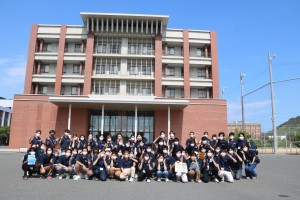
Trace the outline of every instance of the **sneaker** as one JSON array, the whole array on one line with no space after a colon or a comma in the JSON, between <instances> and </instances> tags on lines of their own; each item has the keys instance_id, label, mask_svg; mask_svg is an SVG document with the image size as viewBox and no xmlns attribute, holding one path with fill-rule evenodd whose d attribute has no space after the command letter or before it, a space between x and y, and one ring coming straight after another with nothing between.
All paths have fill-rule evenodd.
<instances>
[{"instance_id":1,"label":"sneaker","mask_svg":"<svg viewBox=\"0 0 300 200\"><path fill-rule=\"evenodd\" d=\"M136 173L134 177L136 180L138 177L138 175Z\"/></svg>"},{"instance_id":2,"label":"sneaker","mask_svg":"<svg viewBox=\"0 0 300 200\"><path fill-rule=\"evenodd\" d=\"M28 176L23 176L23 180L28 180Z\"/></svg>"},{"instance_id":3,"label":"sneaker","mask_svg":"<svg viewBox=\"0 0 300 200\"><path fill-rule=\"evenodd\" d=\"M257 179L257 177L252 177L252 179Z\"/></svg>"},{"instance_id":4,"label":"sneaker","mask_svg":"<svg viewBox=\"0 0 300 200\"><path fill-rule=\"evenodd\" d=\"M48 175L47 178L48 180L52 179L51 175Z\"/></svg>"},{"instance_id":5,"label":"sneaker","mask_svg":"<svg viewBox=\"0 0 300 200\"><path fill-rule=\"evenodd\" d=\"M129 182L133 182L134 180L135 179L131 177L129 180Z\"/></svg>"},{"instance_id":6,"label":"sneaker","mask_svg":"<svg viewBox=\"0 0 300 200\"><path fill-rule=\"evenodd\" d=\"M221 180L222 184L224 182L224 178L222 178Z\"/></svg>"},{"instance_id":7,"label":"sneaker","mask_svg":"<svg viewBox=\"0 0 300 200\"><path fill-rule=\"evenodd\" d=\"M167 178L164 180L167 182L169 182L169 179Z\"/></svg>"},{"instance_id":8,"label":"sneaker","mask_svg":"<svg viewBox=\"0 0 300 200\"><path fill-rule=\"evenodd\" d=\"M161 179L159 178L156 180L159 182L161 182Z\"/></svg>"},{"instance_id":9,"label":"sneaker","mask_svg":"<svg viewBox=\"0 0 300 200\"><path fill-rule=\"evenodd\" d=\"M250 177L246 177L247 180L250 180Z\"/></svg>"},{"instance_id":10,"label":"sneaker","mask_svg":"<svg viewBox=\"0 0 300 200\"><path fill-rule=\"evenodd\" d=\"M66 174L65 177L65 179L70 179L70 175L68 174Z\"/></svg>"},{"instance_id":11,"label":"sneaker","mask_svg":"<svg viewBox=\"0 0 300 200\"><path fill-rule=\"evenodd\" d=\"M89 180L89 178L87 174L84 175L85 180Z\"/></svg>"},{"instance_id":12,"label":"sneaker","mask_svg":"<svg viewBox=\"0 0 300 200\"><path fill-rule=\"evenodd\" d=\"M147 183L150 183L152 181L149 179L147 179Z\"/></svg>"},{"instance_id":13,"label":"sneaker","mask_svg":"<svg viewBox=\"0 0 300 200\"><path fill-rule=\"evenodd\" d=\"M203 181L200 180L196 180L196 183L201 183Z\"/></svg>"},{"instance_id":14,"label":"sneaker","mask_svg":"<svg viewBox=\"0 0 300 200\"><path fill-rule=\"evenodd\" d=\"M59 180L63 179L63 175L60 175L58 176Z\"/></svg>"},{"instance_id":15,"label":"sneaker","mask_svg":"<svg viewBox=\"0 0 300 200\"><path fill-rule=\"evenodd\" d=\"M216 177L214 180L215 183L219 183L219 181Z\"/></svg>"},{"instance_id":16,"label":"sneaker","mask_svg":"<svg viewBox=\"0 0 300 200\"><path fill-rule=\"evenodd\" d=\"M80 176L78 175L74 175L73 178L73 180L79 180L80 178Z\"/></svg>"}]
</instances>

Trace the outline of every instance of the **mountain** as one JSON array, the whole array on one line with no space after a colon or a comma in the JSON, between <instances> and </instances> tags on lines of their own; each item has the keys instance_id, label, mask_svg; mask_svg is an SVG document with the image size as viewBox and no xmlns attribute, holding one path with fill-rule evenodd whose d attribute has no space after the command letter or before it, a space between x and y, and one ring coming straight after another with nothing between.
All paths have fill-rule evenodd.
<instances>
[{"instance_id":1,"label":"mountain","mask_svg":"<svg viewBox=\"0 0 300 200\"><path fill-rule=\"evenodd\" d=\"M278 135L284 135L286 133L290 133L288 132L294 133L296 131L300 130L300 116L298 116L294 118L291 118L287 121L278 126L277 127L277 131ZM271 131L269 131L265 134L270 135L268 134L273 134L273 132Z\"/></svg>"}]
</instances>

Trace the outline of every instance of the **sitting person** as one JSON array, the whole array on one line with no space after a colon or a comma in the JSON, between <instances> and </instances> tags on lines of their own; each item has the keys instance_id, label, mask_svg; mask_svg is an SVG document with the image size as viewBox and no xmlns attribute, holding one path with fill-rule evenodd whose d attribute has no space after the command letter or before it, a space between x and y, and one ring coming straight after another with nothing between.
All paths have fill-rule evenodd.
<instances>
[{"instance_id":1,"label":"sitting person","mask_svg":"<svg viewBox=\"0 0 300 200\"><path fill-rule=\"evenodd\" d=\"M58 160L55 169L56 167L56 170L59 175L59 179L62 179L64 175L66 179L69 179L75 171L72 169L70 160L71 158L71 150L70 149L66 150L66 155L61 155Z\"/></svg>"},{"instance_id":2,"label":"sitting person","mask_svg":"<svg viewBox=\"0 0 300 200\"><path fill-rule=\"evenodd\" d=\"M129 152L127 151L124 152L123 163L123 171L120 176L120 179L123 180L127 179L127 181L129 176L129 182L133 182L135 174L135 164L139 162L138 161L132 157L129 156Z\"/></svg>"},{"instance_id":3,"label":"sitting person","mask_svg":"<svg viewBox=\"0 0 300 200\"><path fill-rule=\"evenodd\" d=\"M168 177L170 172L170 165L167 164L167 160L166 159L165 160L163 155L159 155L159 157L158 157L155 169L157 178L158 183L159 181L160 183L161 179L165 179L166 183L167 182L169 181Z\"/></svg>"},{"instance_id":4,"label":"sitting person","mask_svg":"<svg viewBox=\"0 0 300 200\"><path fill-rule=\"evenodd\" d=\"M174 162L171 166L172 166L173 173L177 174L176 175L176 181L179 182L180 182L180 179L183 183L187 183L188 182L187 173L187 169L186 172L176 172L175 165L180 163L185 163L187 166L187 161L183 156L182 152L181 151L177 151L176 154L176 158Z\"/></svg>"},{"instance_id":5,"label":"sitting person","mask_svg":"<svg viewBox=\"0 0 300 200\"><path fill-rule=\"evenodd\" d=\"M219 180L217 178L219 169L219 165L218 164L215 160L214 155L212 150L207 150L206 156L202 163L202 164L203 182L207 183L211 180L213 180L217 183L219 183Z\"/></svg>"},{"instance_id":6,"label":"sitting person","mask_svg":"<svg viewBox=\"0 0 300 200\"><path fill-rule=\"evenodd\" d=\"M40 174L41 174L43 178L52 179L51 174L54 167L54 156L52 148L48 147L47 149L46 147L46 154L43 154L41 158L40 159L40 166L41 166L40 170Z\"/></svg>"},{"instance_id":7,"label":"sitting person","mask_svg":"<svg viewBox=\"0 0 300 200\"><path fill-rule=\"evenodd\" d=\"M82 150L81 154L78 155L77 158L76 162L75 167L76 176L73 177L74 180L78 180L83 177L79 174L84 175L84 177L87 181L92 175L92 170L89 169L89 167L91 164L91 160L89 156L88 155L88 151L87 147L84 147Z\"/></svg>"},{"instance_id":8,"label":"sitting person","mask_svg":"<svg viewBox=\"0 0 300 200\"><path fill-rule=\"evenodd\" d=\"M93 156L93 165L92 169L94 177L98 180L105 181L107 180L107 170L108 163L106 161L105 155L105 151L103 150L101 150L99 154Z\"/></svg>"},{"instance_id":9,"label":"sitting person","mask_svg":"<svg viewBox=\"0 0 300 200\"><path fill-rule=\"evenodd\" d=\"M24 180L28 180L28 175L30 178L33 174L38 172L39 170L39 165L37 163L36 153L34 148L30 147L32 148L29 148L28 152L24 155L23 160L22 168L24 172L23 180L24 178ZM30 155L35 157L34 163L29 163L28 160L28 156Z\"/></svg>"},{"instance_id":10,"label":"sitting person","mask_svg":"<svg viewBox=\"0 0 300 200\"><path fill-rule=\"evenodd\" d=\"M153 166L153 162L148 153L145 153L143 156L143 157L139 163L138 168L139 171L138 176L138 181L144 181L146 178L147 183L150 183L151 181Z\"/></svg>"},{"instance_id":11,"label":"sitting person","mask_svg":"<svg viewBox=\"0 0 300 200\"><path fill-rule=\"evenodd\" d=\"M232 162L232 161L236 163L237 162L229 153L227 156L227 151L226 149L222 149L220 155L219 162L218 160L219 168L218 175L221 179L221 182L224 182L225 180L230 183L233 183L234 181L231 171L230 166L230 162Z\"/></svg>"},{"instance_id":12,"label":"sitting person","mask_svg":"<svg viewBox=\"0 0 300 200\"><path fill-rule=\"evenodd\" d=\"M190 180L195 180L196 183L200 183L201 182L200 177L200 172L199 161L198 163L196 154L192 154L190 160L189 166L188 168L189 172L188 170L188 175Z\"/></svg>"}]
</instances>

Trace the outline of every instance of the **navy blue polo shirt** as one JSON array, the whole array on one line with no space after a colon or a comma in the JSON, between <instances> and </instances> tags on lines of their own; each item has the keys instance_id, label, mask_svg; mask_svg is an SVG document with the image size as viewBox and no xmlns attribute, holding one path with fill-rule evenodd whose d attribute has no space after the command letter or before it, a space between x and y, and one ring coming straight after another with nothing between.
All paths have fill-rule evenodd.
<instances>
[{"instance_id":1,"label":"navy blue polo shirt","mask_svg":"<svg viewBox=\"0 0 300 200\"><path fill-rule=\"evenodd\" d=\"M104 159L104 157L100 157L97 162L94 166L95 167L105 168ZM95 161L97 159L96 157Z\"/></svg>"},{"instance_id":2,"label":"navy blue polo shirt","mask_svg":"<svg viewBox=\"0 0 300 200\"><path fill-rule=\"evenodd\" d=\"M158 165L160 165L160 170L159 171L163 172L164 171L169 170L167 163L166 165L167 169L165 169L163 161L162 163L158 163L157 161L156 166L156 170L158 171Z\"/></svg>"},{"instance_id":3,"label":"navy blue polo shirt","mask_svg":"<svg viewBox=\"0 0 300 200\"><path fill-rule=\"evenodd\" d=\"M84 156L83 154L80 154L78 155L76 160L81 163L86 167L88 167L88 162L90 159L88 155Z\"/></svg>"},{"instance_id":4,"label":"navy blue polo shirt","mask_svg":"<svg viewBox=\"0 0 300 200\"><path fill-rule=\"evenodd\" d=\"M49 155L45 154L44 153L41 157L40 162L40 164L44 166L47 166L51 165L50 161L52 160L50 159L54 159L55 155L54 157L54 154Z\"/></svg>"},{"instance_id":5,"label":"navy blue polo shirt","mask_svg":"<svg viewBox=\"0 0 300 200\"><path fill-rule=\"evenodd\" d=\"M146 170L150 168L148 167L151 166L153 169L153 164L150 160L150 165L149 164L147 160L145 163L145 160L142 164L142 170Z\"/></svg>"},{"instance_id":6,"label":"navy blue polo shirt","mask_svg":"<svg viewBox=\"0 0 300 200\"><path fill-rule=\"evenodd\" d=\"M239 140L241 139L237 140L236 148L239 150L242 150L243 146L247 144L248 142L245 140Z\"/></svg>"},{"instance_id":7,"label":"navy blue polo shirt","mask_svg":"<svg viewBox=\"0 0 300 200\"><path fill-rule=\"evenodd\" d=\"M84 149L82 148L87 147L88 142L86 141L88 140L82 140L84 141L80 140L79 143L79 149Z\"/></svg>"},{"instance_id":8,"label":"navy blue polo shirt","mask_svg":"<svg viewBox=\"0 0 300 200\"><path fill-rule=\"evenodd\" d=\"M232 171L230 169L230 163L232 159L227 155L225 157L221 156L220 157L218 161L218 163L221 170L223 168L224 171L230 171L228 172Z\"/></svg>"},{"instance_id":9,"label":"navy blue polo shirt","mask_svg":"<svg viewBox=\"0 0 300 200\"><path fill-rule=\"evenodd\" d=\"M56 138L52 136L48 137L47 137L45 141L46 145L46 147L50 147L50 148L54 149L57 143Z\"/></svg>"},{"instance_id":10,"label":"navy blue polo shirt","mask_svg":"<svg viewBox=\"0 0 300 200\"><path fill-rule=\"evenodd\" d=\"M237 145L237 140L229 140L228 143L228 147L234 148L232 149L235 150Z\"/></svg>"},{"instance_id":11,"label":"navy blue polo shirt","mask_svg":"<svg viewBox=\"0 0 300 200\"><path fill-rule=\"evenodd\" d=\"M119 158L115 158L117 159L113 160L113 167L118 168L123 168L123 159Z\"/></svg>"},{"instance_id":12,"label":"navy blue polo shirt","mask_svg":"<svg viewBox=\"0 0 300 200\"><path fill-rule=\"evenodd\" d=\"M99 140L97 142L98 148L102 150L104 147L106 143L104 142L106 141L101 140L103 141Z\"/></svg>"},{"instance_id":13,"label":"navy blue polo shirt","mask_svg":"<svg viewBox=\"0 0 300 200\"><path fill-rule=\"evenodd\" d=\"M217 145L222 149L227 149L228 147L228 143L225 139L221 140L219 138L218 143Z\"/></svg>"},{"instance_id":14,"label":"navy blue polo shirt","mask_svg":"<svg viewBox=\"0 0 300 200\"><path fill-rule=\"evenodd\" d=\"M68 149L70 145L70 138L67 136L63 136L60 142L61 149Z\"/></svg>"},{"instance_id":15,"label":"navy blue polo shirt","mask_svg":"<svg viewBox=\"0 0 300 200\"><path fill-rule=\"evenodd\" d=\"M131 168L133 165L133 161L132 160L128 158L129 159L124 158L123 161L123 168Z\"/></svg>"},{"instance_id":16,"label":"navy blue polo shirt","mask_svg":"<svg viewBox=\"0 0 300 200\"><path fill-rule=\"evenodd\" d=\"M237 161L235 164L233 160L230 161L230 168L233 170L238 170L242 168L242 162L239 161L238 157L234 154L231 156Z\"/></svg>"},{"instance_id":17,"label":"navy blue polo shirt","mask_svg":"<svg viewBox=\"0 0 300 200\"><path fill-rule=\"evenodd\" d=\"M31 141L30 144L36 144L37 146L38 148L41 142L41 138L39 137L34 136Z\"/></svg>"},{"instance_id":18,"label":"navy blue polo shirt","mask_svg":"<svg viewBox=\"0 0 300 200\"><path fill-rule=\"evenodd\" d=\"M77 156L79 155L75 154L77 155L71 155L71 159L70 157L71 161L71 165L75 165L77 160Z\"/></svg>"},{"instance_id":19,"label":"navy blue polo shirt","mask_svg":"<svg viewBox=\"0 0 300 200\"><path fill-rule=\"evenodd\" d=\"M61 155L63 156L60 156L57 162L57 163L61 164L65 166L69 166L69 163L71 156L67 158L65 155Z\"/></svg>"}]
</instances>

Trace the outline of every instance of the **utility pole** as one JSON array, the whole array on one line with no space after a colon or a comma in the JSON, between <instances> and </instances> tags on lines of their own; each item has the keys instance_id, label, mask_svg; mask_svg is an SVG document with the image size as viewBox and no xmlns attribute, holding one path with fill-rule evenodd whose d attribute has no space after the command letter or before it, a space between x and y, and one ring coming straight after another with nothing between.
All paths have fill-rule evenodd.
<instances>
[{"instance_id":1,"label":"utility pole","mask_svg":"<svg viewBox=\"0 0 300 200\"><path fill-rule=\"evenodd\" d=\"M245 123L244 108L244 101L243 88L244 82L243 77L245 77L245 74L241 73L240 74L240 78L241 94L241 100L242 116L242 129L244 133L245 131Z\"/></svg>"},{"instance_id":2,"label":"utility pole","mask_svg":"<svg viewBox=\"0 0 300 200\"><path fill-rule=\"evenodd\" d=\"M273 130L274 146L274 154L277 154L277 147L278 145L277 140L277 136L276 119L275 111L274 94L273 84L272 69L272 59L276 57L276 55L272 55L272 57L269 51L268 56L269 68L270 78L270 82L271 96L272 112L272 120Z\"/></svg>"}]
</instances>

